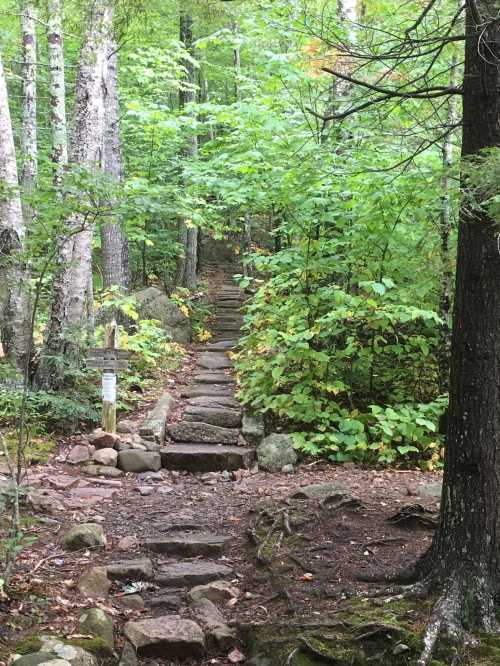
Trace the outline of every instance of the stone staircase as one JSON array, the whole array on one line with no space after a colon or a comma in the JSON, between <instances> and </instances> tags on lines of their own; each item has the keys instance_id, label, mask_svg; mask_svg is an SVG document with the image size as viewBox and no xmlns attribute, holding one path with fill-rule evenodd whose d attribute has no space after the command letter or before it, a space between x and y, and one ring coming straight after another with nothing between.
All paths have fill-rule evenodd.
<instances>
[{"instance_id":1,"label":"stone staircase","mask_svg":"<svg viewBox=\"0 0 500 666\"><path fill-rule=\"evenodd\" d=\"M162 460L165 468L198 472L233 470L249 467L255 458L254 449L247 444L241 433L242 409L234 397L236 385L234 380L233 365L228 353L234 348L240 335L243 318L241 311L244 295L240 288L227 281L219 290L216 300L216 316L214 341L199 348L197 360L199 371L194 377L194 381L181 392L181 396L187 399L182 421L168 425L167 432L173 442L162 449Z\"/></svg>"}]
</instances>

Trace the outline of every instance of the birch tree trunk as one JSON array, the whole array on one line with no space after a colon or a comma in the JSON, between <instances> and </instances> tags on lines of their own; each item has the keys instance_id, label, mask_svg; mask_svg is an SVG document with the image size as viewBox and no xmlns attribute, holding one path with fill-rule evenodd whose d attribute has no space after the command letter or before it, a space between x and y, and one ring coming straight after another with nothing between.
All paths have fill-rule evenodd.
<instances>
[{"instance_id":1,"label":"birch tree trunk","mask_svg":"<svg viewBox=\"0 0 500 666\"><path fill-rule=\"evenodd\" d=\"M184 257L179 258L177 269L177 284L192 290L196 287L197 277L198 245L198 228L192 224L187 223L182 219L179 224L179 241L184 247ZM195 87L195 68L191 61L186 61L185 66L187 70L186 80L187 86L179 91L179 105L181 109L196 100ZM194 55L192 20L192 16L181 8L180 13L180 39L191 56ZM194 134L189 140L185 149L186 158L196 157L198 150L198 137Z\"/></svg>"},{"instance_id":2,"label":"birch tree trunk","mask_svg":"<svg viewBox=\"0 0 500 666\"><path fill-rule=\"evenodd\" d=\"M34 211L29 199L32 194L36 182L37 174L37 89L36 83L37 63L37 49L36 26L37 10L35 4L32 0L21 0L22 59L22 120L20 145L21 149L21 169L20 182L22 191L28 200L22 204L25 225L30 225L34 215Z\"/></svg>"},{"instance_id":3,"label":"birch tree trunk","mask_svg":"<svg viewBox=\"0 0 500 666\"><path fill-rule=\"evenodd\" d=\"M5 354L22 372L25 368L30 347L30 319L28 295L25 291L27 280L19 254L23 249L25 234L25 228L22 211L14 142L5 75L0 53L0 227L0 327L1 339Z\"/></svg>"},{"instance_id":4,"label":"birch tree trunk","mask_svg":"<svg viewBox=\"0 0 500 666\"><path fill-rule=\"evenodd\" d=\"M49 79L51 118L52 148L51 157L54 167L54 176L56 184L60 184L63 173L68 161L67 128L65 93L65 76L62 19L62 5L61 0L48 0L47 5L48 12L47 33L49 68Z\"/></svg>"},{"instance_id":5,"label":"birch tree trunk","mask_svg":"<svg viewBox=\"0 0 500 666\"><path fill-rule=\"evenodd\" d=\"M77 213L67 222L67 233L60 243L59 262L61 269L57 272L53 282L53 298L50 317L46 332L44 350L38 374L38 384L45 386L56 386L62 382L61 372L55 372L64 356L66 362L72 362L78 354L81 340L85 333L86 298L91 270L92 246L94 219L85 219ZM86 30L80 53L75 89L75 108L70 150L70 164L95 173L102 169L104 146L104 84L107 62L107 46L113 12L105 0L92 0L88 6Z\"/></svg>"},{"instance_id":6,"label":"birch tree trunk","mask_svg":"<svg viewBox=\"0 0 500 666\"><path fill-rule=\"evenodd\" d=\"M124 170L119 117L118 72L118 60L117 45L114 39L110 39L108 46L108 55L106 89L105 114L104 172L116 183L122 182L124 177ZM103 265L103 283L105 288L116 287L123 293L129 293L131 283L128 242L127 238L121 227L119 220L114 218L101 225L101 242Z\"/></svg>"}]
</instances>

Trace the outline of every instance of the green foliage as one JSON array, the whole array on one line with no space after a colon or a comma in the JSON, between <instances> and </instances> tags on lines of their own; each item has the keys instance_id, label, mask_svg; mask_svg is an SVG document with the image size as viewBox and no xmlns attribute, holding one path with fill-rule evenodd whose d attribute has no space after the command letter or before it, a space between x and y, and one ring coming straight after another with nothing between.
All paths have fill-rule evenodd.
<instances>
[{"instance_id":1,"label":"green foliage","mask_svg":"<svg viewBox=\"0 0 500 666\"><path fill-rule=\"evenodd\" d=\"M398 289L391 278L350 283L346 289L339 285L344 279L342 263L338 254L336 263L330 253L324 256L325 245L333 252L336 243L309 242L271 257L256 260L257 268L270 272L270 277L257 291L246 313L245 334L236 361L241 387L241 398L254 409L272 413L288 422L295 432L298 447L311 454L322 453L337 461L350 460L385 463L413 460L439 461L439 442L436 424L445 406L445 399L438 398L436 352L440 320L434 311L406 303L405 289Z\"/></svg>"}]
</instances>

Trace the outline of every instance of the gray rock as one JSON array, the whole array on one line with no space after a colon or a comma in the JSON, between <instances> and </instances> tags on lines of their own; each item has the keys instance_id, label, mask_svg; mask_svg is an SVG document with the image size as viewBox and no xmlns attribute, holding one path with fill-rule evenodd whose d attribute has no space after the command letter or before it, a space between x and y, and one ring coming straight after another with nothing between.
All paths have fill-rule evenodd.
<instances>
[{"instance_id":1,"label":"gray rock","mask_svg":"<svg viewBox=\"0 0 500 666\"><path fill-rule=\"evenodd\" d=\"M125 641L123 647L119 663L119 666L138 666L138 661L135 649L128 641Z\"/></svg>"},{"instance_id":2,"label":"gray rock","mask_svg":"<svg viewBox=\"0 0 500 666\"><path fill-rule=\"evenodd\" d=\"M190 605L196 620L205 628L211 628L223 625L225 624L225 619L222 613L213 602L206 598L201 598L191 602Z\"/></svg>"},{"instance_id":3,"label":"gray rock","mask_svg":"<svg viewBox=\"0 0 500 666\"><path fill-rule=\"evenodd\" d=\"M99 428L89 435L89 442L98 449L109 448L115 448L120 440L120 436L118 434L112 433L107 432Z\"/></svg>"},{"instance_id":4,"label":"gray rock","mask_svg":"<svg viewBox=\"0 0 500 666\"><path fill-rule=\"evenodd\" d=\"M179 590L174 591L170 591L167 593L156 594L148 600L148 605L153 609L164 611L177 611L183 604L183 592Z\"/></svg>"},{"instance_id":5,"label":"gray rock","mask_svg":"<svg viewBox=\"0 0 500 666\"><path fill-rule=\"evenodd\" d=\"M57 638L49 636L40 636L41 646L41 650L54 654L55 658L59 660L64 660L74 666L97 666L98 664L96 657L82 648L66 644Z\"/></svg>"},{"instance_id":6,"label":"gray rock","mask_svg":"<svg viewBox=\"0 0 500 666\"><path fill-rule=\"evenodd\" d=\"M123 472L115 467L113 467L102 465L95 465L93 464L82 467L82 472L88 475L93 476L102 476L108 478L117 478L123 476Z\"/></svg>"},{"instance_id":7,"label":"gray rock","mask_svg":"<svg viewBox=\"0 0 500 666\"><path fill-rule=\"evenodd\" d=\"M122 606L130 610L135 610L142 611L145 607L145 602L142 596L138 594L130 594L122 597L120 601Z\"/></svg>"},{"instance_id":8,"label":"gray rock","mask_svg":"<svg viewBox=\"0 0 500 666\"><path fill-rule=\"evenodd\" d=\"M96 523L83 523L72 528L65 534L62 540L62 544L65 549L70 551L77 550L84 548L93 548L104 547L107 542L105 534L102 526Z\"/></svg>"},{"instance_id":9,"label":"gray rock","mask_svg":"<svg viewBox=\"0 0 500 666\"><path fill-rule=\"evenodd\" d=\"M255 446L256 446L261 442L265 435L265 427L262 415L253 415L245 413L242 420L242 433L247 442Z\"/></svg>"},{"instance_id":10,"label":"gray rock","mask_svg":"<svg viewBox=\"0 0 500 666\"><path fill-rule=\"evenodd\" d=\"M281 472L285 474L289 474L293 473L294 469L294 466L291 464L287 464L282 467Z\"/></svg>"},{"instance_id":11,"label":"gray rock","mask_svg":"<svg viewBox=\"0 0 500 666\"><path fill-rule=\"evenodd\" d=\"M141 440L141 444L144 448L144 450L152 452L156 452L160 451L162 447L159 443L153 442L146 440L142 439L144 440ZM133 447L136 448L136 446Z\"/></svg>"},{"instance_id":12,"label":"gray rock","mask_svg":"<svg viewBox=\"0 0 500 666\"><path fill-rule=\"evenodd\" d=\"M197 364L201 367L211 370L216 370L234 367L231 361L225 353L215 352L204 352L198 359Z\"/></svg>"},{"instance_id":13,"label":"gray rock","mask_svg":"<svg viewBox=\"0 0 500 666\"><path fill-rule=\"evenodd\" d=\"M175 399L166 391L158 400L153 408L148 414L139 429L139 435L143 438L152 440L158 444L163 444L165 437L165 425L170 414L176 403Z\"/></svg>"},{"instance_id":14,"label":"gray rock","mask_svg":"<svg viewBox=\"0 0 500 666\"><path fill-rule=\"evenodd\" d=\"M78 582L77 587L80 593L87 598L92 599L101 599L107 597L108 594L111 587L111 583L107 576L107 572L105 567L92 567L92 568L83 573Z\"/></svg>"},{"instance_id":15,"label":"gray rock","mask_svg":"<svg viewBox=\"0 0 500 666\"><path fill-rule=\"evenodd\" d=\"M118 457L118 465L121 470L128 472L134 472L157 471L161 468L161 457L159 453L155 452L142 451L134 449L119 452Z\"/></svg>"},{"instance_id":16,"label":"gray rock","mask_svg":"<svg viewBox=\"0 0 500 666\"><path fill-rule=\"evenodd\" d=\"M135 558L137 559L125 560L116 562L106 565L107 574L111 579L130 580L150 580L153 576L153 568L151 560L148 558Z\"/></svg>"},{"instance_id":17,"label":"gray rock","mask_svg":"<svg viewBox=\"0 0 500 666\"><path fill-rule=\"evenodd\" d=\"M205 532L196 532L192 533L184 532L177 532L165 537L151 538L146 540L144 544L148 549L154 552L165 553L186 557L191 557L215 555L221 554L230 537L222 535L218 535Z\"/></svg>"},{"instance_id":18,"label":"gray rock","mask_svg":"<svg viewBox=\"0 0 500 666\"><path fill-rule=\"evenodd\" d=\"M164 479L163 475L161 471L154 472L150 471L139 473L137 476L138 480L146 482L155 481L162 482Z\"/></svg>"},{"instance_id":19,"label":"gray rock","mask_svg":"<svg viewBox=\"0 0 500 666\"><path fill-rule=\"evenodd\" d=\"M440 499L442 491L442 481L438 481L434 482L430 482L418 485L416 489L416 493L418 496L431 498L436 499Z\"/></svg>"},{"instance_id":20,"label":"gray rock","mask_svg":"<svg viewBox=\"0 0 500 666\"><path fill-rule=\"evenodd\" d=\"M208 561L191 560L187 560L160 567L155 581L161 586L168 587L196 585L203 584L233 575L233 569L227 566Z\"/></svg>"},{"instance_id":21,"label":"gray rock","mask_svg":"<svg viewBox=\"0 0 500 666\"><path fill-rule=\"evenodd\" d=\"M214 372L201 373L194 376L193 380L195 383L210 384L235 384L235 380L233 376L226 374L222 372L212 371Z\"/></svg>"},{"instance_id":22,"label":"gray rock","mask_svg":"<svg viewBox=\"0 0 500 666\"><path fill-rule=\"evenodd\" d=\"M188 592L188 598L190 602L195 602L203 598L215 602L227 601L228 600L238 596L239 590L226 581L217 580L219 581L213 581L204 585L200 585L193 588Z\"/></svg>"},{"instance_id":23,"label":"gray rock","mask_svg":"<svg viewBox=\"0 0 500 666\"><path fill-rule=\"evenodd\" d=\"M129 434L135 432L136 424L133 420L129 419L121 419L117 424L117 433L124 434Z\"/></svg>"},{"instance_id":24,"label":"gray rock","mask_svg":"<svg viewBox=\"0 0 500 666\"><path fill-rule=\"evenodd\" d=\"M100 608L92 608L83 612L79 619L79 630L81 634L90 636L101 639L102 643L109 649L109 653L113 655L114 649L114 640L113 623L110 617Z\"/></svg>"},{"instance_id":25,"label":"gray rock","mask_svg":"<svg viewBox=\"0 0 500 666\"><path fill-rule=\"evenodd\" d=\"M117 451L121 451L133 448L133 446L131 442L129 441L121 441L117 444L116 449Z\"/></svg>"},{"instance_id":26,"label":"gray rock","mask_svg":"<svg viewBox=\"0 0 500 666\"><path fill-rule=\"evenodd\" d=\"M174 342L183 343L189 342L191 337L191 328L189 318L184 315L178 306L161 291L154 287L150 287L134 294L136 300L138 313L142 319L152 319L159 320L163 329L171 338Z\"/></svg>"},{"instance_id":27,"label":"gray rock","mask_svg":"<svg viewBox=\"0 0 500 666\"><path fill-rule=\"evenodd\" d=\"M295 491L291 496L293 499L324 500L329 497L349 494L350 490L338 482L327 482L329 483L315 484L302 487Z\"/></svg>"},{"instance_id":28,"label":"gray rock","mask_svg":"<svg viewBox=\"0 0 500 666\"><path fill-rule=\"evenodd\" d=\"M201 422L190 422L185 421L172 424L168 428L169 434L176 442L205 443L236 444L238 440L239 430L232 428L224 428Z\"/></svg>"},{"instance_id":29,"label":"gray rock","mask_svg":"<svg viewBox=\"0 0 500 666\"><path fill-rule=\"evenodd\" d=\"M236 631L225 624L223 624L207 629L206 636L208 647L215 651L222 652L226 652L235 646L237 640Z\"/></svg>"},{"instance_id":30,"label":"gray rock","mask_svg":"<svg viewBox=\"0 0 500 666\"><path fill-rule=\"evenodd\" d=\"M39 664L45 663L54 659L54 655L52 653L45 651L41 652L41 651L20 656L13 662L18 666L39 666Z\"/></svg>"},{"instance_id":31,"label":"gray rock","mask_svg":"<svg viewBox=\"0 0 500 666\"><path fill-rule=\"evenodd\" d=\"M193 472L202 472L228 470L236 470L250 467L253 463L255 458L255 451L248 447L227 445L193 444L175 444L162 449L161 453L163 466L168 469L179 470L187 470Z\"/></svg>"},{"instance_id":32,"label":"gray rock","mask_svg":"<svg viewBox=\"0 0 500 666\"><path fill-rule=\"evenodd\" d=\"M229 385L201 384L199 385L189 386L181 390L181 397L192 398L208 396L211 397L218 397L223 396L232 398L234 394L234 389Z\"/></svg>"},{"instance_id":33,"label":"gray rock","mask_svg":"<svg viewBox=\"0 0 500 666\"><path fill-rule=\"evenodd\" d=\"M113 448L103 448L95 451L92 457L93 461L100 465L108 466L112 467L116 467L118 455L117 451Z\"/></svg>"},{"instance_id":34,"label":"gray rock","mask_svg":"<svg viewBox=\"0 0 500 666\"><path fill-rule=\"evenodd\" d=\"M241 411L241 406L235 398L230 396L197 396L199 397L194 397L188 400L188 406L193 406L209 408L221 408L225 409L227 408Z\"/></svg>"},{"instance_id":35,"label":"gray rock","mask_svg":"<svg viewBox=\"0 0 500 666\"><path fill-rule=\"evenodd\" d=\"M205 643L202 629L192 620L184 619L177 615L170 615L136 622L128 622L124 628L124 634L136 650L139 656L151 657L158 656L168 659L179 659L200 658L204 652Z\"/></svg>"},{"instance_id":36,"label":"gray rock","mask_svg":"<svg viewBox=\"0 0 500 666\"><path fill-rule=\"evenodd\" d=\"M52 657L52 658L44 662L42 662L44 666L71 666L70 662L66 660Z\"/></svg>"},{"instance_id":37,"label":"gray rock","mask_svg":"<svg viewBox=\"0 0 500 666\"><path fill-rule=\"evenodd\" d=\"M140 495L145 497L151 495L155 493L155 488L152 486L138 486L137 485L136 490Z\"/></svg>"},{"instance_id":38,"label":"gray rock","mask_svg":"<svg viewBox=\"0 0 500 666\"><path fill-rule=\"evenodd\" d=\"M91 457L92 451L88 446L84 445L75 445L71 450L66 458L66 462L72 464L79 464L84 463L89 461Z\"/></svg>"},{"instance_id":39,"label":"gray rock","mask_svg":"<svg viewBox=\"0 0 500 666\"><path fill-rule=\"evenodd\" d=\"M270 434L265 438L257 448L257 456L259 467L267 471L276 472L280 471L284 465L297 463L297 454L294 448L293 440L290 435L282 434Z\"/></svg>"},{"instance_id":40,"label":"gray rock","mask_svg":"<svg viewBox=\"0 0 500 666\"><path fill-rule=\"evenodd\" d=\"M239 410L231 409L205 407L190 405L185 409L183 417L185 421L192 422L201 422L217 426L228 428L238 428L241 424L241 413Z\"/></svg>"}]
</instances>

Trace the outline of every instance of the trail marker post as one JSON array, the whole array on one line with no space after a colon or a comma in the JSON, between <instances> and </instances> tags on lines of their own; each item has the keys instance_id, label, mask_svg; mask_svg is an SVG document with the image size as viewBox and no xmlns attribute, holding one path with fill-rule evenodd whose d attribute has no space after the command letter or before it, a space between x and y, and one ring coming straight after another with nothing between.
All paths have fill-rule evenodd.
<instances>
[{"instance_id":1,"label":"trail marker post","mask_svg":"<svg viewBox=\"0 0 500 666\"><path fill-rule=\"evenodd\" d=\"M105 432L116 433L116 421L117 371L128 369L128 361L129 351L119 349L119 329L115 320L106 325L105 338L105 348L93 348L89 350L89 356L87 360L87 368L102 369L102 427Z\"/></svg>"}]
</instances>

